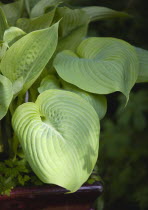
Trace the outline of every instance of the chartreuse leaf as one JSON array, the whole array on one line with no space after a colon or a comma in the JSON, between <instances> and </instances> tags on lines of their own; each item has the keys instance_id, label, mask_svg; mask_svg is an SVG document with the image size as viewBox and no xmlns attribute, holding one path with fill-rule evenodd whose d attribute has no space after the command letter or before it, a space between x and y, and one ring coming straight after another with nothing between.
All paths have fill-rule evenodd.
<instances>
[{"instance_id":1,"label":"chartreuse leaf","mask_svg":"<svg viewBox=\"0 0 148 210\"><path fill-rule=\"evenodd\" d=\"M20 28L14 27L10 27L9 29L5 30L3 40L10 46L15 42L21 38L25 35L27 34L22 30Z\"/></svg>"},{"instance_id":2,"label":"chartreuse leaf","mask_svg":"<svg viewBox=\"0 0 148 210\"><path fill-rule=\"evenodd\" d=\"M9 79L5 77L0 74L0 121L6 114L8 109L13 96L12 88L12 84Z\"/></svg>"},{"instance_id":3,"label":"chartreuse leaf","mask_svg":"<svg viewBox=\"0 0 148 210\"><path fill-rule=\"evenodd\" d=\"M148 82L148 51L140 48L135 47L137 48L134 49L136 49L138 56L140 65L139 69L140 67L139 74L137 79L137 83L140 82Z\"/></svg>"},{"instance_id":4,"label":"chartreuse leaf","mask_svg":"<svg viewBox=\"0 0 148 210\"><path fill-rule=\"evenodd\" d=\"M40 0L32 9L30 15L31 18L37 17L44 14L46 9L50 7L56 6L60 1L61 0Z\"/></svg>"},{"instance_id":5,"label":"chartreuse leaf","mask_svg":"<svg viewBox=\"0 0 148 210\"><path fill-rule=\"evenodd\" d=\"M109 8L97 6L91 6L89 7L85 7L84 6L83 11L85 11L88 16L89 14L90 20L90 21L94 21L99 20L110 18L121 17L130 17L130 15L124 12L120 12L120 11L113 10Z\"/></svg>"},{"instance_id":6,"label":"chartreuse leaf","mask_svg":"<svg viewBox=\"0 0 148 210\"><path fill-rule=\"evenodd\" d=\"M34 103L29 102L22 105L17 108L13 116L12 122L15 133L18 137L24 151L25 155L33 170L36 174L43 182L48 183L56 184L65 188L73 192L77 190L88 178L92 171L96 162L98 154L99 134L99 122L97 114L91 105L79 96L76 94L68 91L58 90L48 90L39 95L36 102Z\"/></svg>"},{"instance_id":7,"label":"chartreuse leaf","mask_svg":"<svg viewBox=\"0 0 148 210\"><path fill-rule=\"evenodd\" d=\"M43 69L53 54L55 50L57 45L58 35L58 23L55 24L49 28L36 31L30 33L26 35L12 45L7 51L1 62L1 70L3 74L11 80L13 84L13 88L16 90L15 84L16 85L21 84L19 85L20 87L22 83L23 88L22 93L26 92L27 89L31 86L41 73Z\"/></svg>"},{"instance_id":8,"label":"chartreuse leaf","mask_svg":"<svg viewBox=\"0 0 148 210\"><path fill-rule=\"evenodd\" d=\"M4 4L0 5L0 9L1 7L4 12L7 18L8 23L11 25L15 25L16 20L20 17L21 9L22 5L22 1L17 1L12 3L6 4Z\"/></svg>"},{"instance_id":9,"label":"chartreuse leaf","mask_svg":"<svg viewBox=\"0 0 148 210\"><path fill-rule=\"evenodd\" d=\"M38 87L38 92L41 93L45 91L45 90L54 89L60 89L60 81L53 75L49 75L44 78L43 79L41 82L39 89Z\"/></svg>"},{"instance_id":10,"label":"chartreuse leaf","mask_svg":"<svg viewBox=\"0 0 148 210\"><path fill-rule=\"evenodd\" d=\"M129 93L131 89L135 83L137 79L138 73L138 58L134 48L129 44L125 41L113 38L89 38L81 42L81 43L77 49L76 53L67 50L62 52L57 55L54 61L54 66L57 72L62 79L86 91L94 93L102 94L106 94L118 91L122 92L128 99Z\"/></svg>"},{"instance_id":11,"label":"chartreuse leaf","mask_svg":"<svg viewBox=\"0 0 148 210\"><path fill-rule=\"evenodd\" d=\"M81 89L75 86L63 81L62 84L64 89L67 90L74 92L79 95L84 99L91 104L97 113L99 117L100 121L105 115L107 110L107 104L106 97L102 95L94 94L84 91Z\"/></svg>"},{"instance_id":12,"label":"chartreuse leaf","mask_svg":"<svg viewBox=\"0 0 148 210\"><path fill-rule=\"evenodd\" d=\"M38 17L30 19L24 18L22 18L18 19L16 25L23 30L28 33L32 31L46 28L50 26L53 20L54 15L55 11L55 8L53 9L49 12Z\"/></svg>"},{"instance_id":13,"label":"chartreuse leaf","mask_svg":"<svg viewBox=\"0 0 148 210\"><path fill-rule=\"evenodd\" d=\"M5 30L9 27L7 21L7 20L4 13L2 9L0 7L0 40L3 40L3 35Z\"/></svg>"}]
</instances>

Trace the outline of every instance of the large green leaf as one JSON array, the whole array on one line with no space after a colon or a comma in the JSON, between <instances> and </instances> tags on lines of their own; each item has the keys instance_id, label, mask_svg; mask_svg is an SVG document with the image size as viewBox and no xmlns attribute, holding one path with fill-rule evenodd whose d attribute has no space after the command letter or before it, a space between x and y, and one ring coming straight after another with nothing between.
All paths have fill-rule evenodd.
<instances>
[{"instance_id":1,"label":"large green leaf","mask_svg":"<svg viewBox=\"0 0 148 210\"><path fill-rule=\"evenodd\" d=\"M21 90L23 86L23 93L31 86L41 73L43 69L53 54L55 50L57 45L58 35L58 23L57 23L52 26L53 27L32 32L20 39L12 45L6 53L1 62L1 70L3 74L11 80L13 84L13 88L16 90L16 86L21 83L22 85Z\"/></svg>"},{"instance_id":2,"label":"large green leaf","mask_svg":"<svg viewBox=\"0 0 148 210\"><path fill-rule=\"evenodd\" d=\"M3 40L3 36L4 32L8 27L8 24L4 13L2 9L0 7L0 40Z\"/></svg>"},{"instance_id":3,"label":"large green leaf","mask_svg":"<svg viewBox=\"0 0 148 210\"><path fill-rule=\"evenodd\" d=\"M13 96L12 85L12 84L9 79L5 77L0 74L0 121L6 114L8 109Z\"/></svg>"},{"instance_id":4,"label":"large green leaf","mask_svg":"<svg viewBox=\"0 0 148 210\"><path fill-rule=\"evenodd\" d=\"M57 55L54 61L54 66L57 72L62 79L70 83L75 85L84 90L89 92L101 94L106 94L118 91L122 92L128 99L129 93L131 89L135 83L137 79L139 66L138 59L136 52L133 46L122 40L117 39L113 38L89 38L81 42L81 43L77 49L76 53L67 50L62 52Z\"/></svg>"},{"instance_id":5,"label":"large green leaf","mask_svg":"<svg viewBox=\"0 0 148 210\"><path fill-rule=\"evenodd\" d=\"M26 103L18 107L13 116L12 122L14 130L23 148L25 155L33 170L36 174L43 182L56 184L65 188L73 192L77 190L88 178L92 171L96 162L98 154L99 134L99 122L97 114L91 105L75 93L72 93L68 91L54 90L45 91L40 95L35 103Z\"/></svg>"},{"instance_id":6,"label":"large green leaf","mask_svg":"<svg viewBox=\"0 0 148 210\"><path fill-rule=\"evenodd\" d=\"M140 68L138 77L136 82L138 83L141 82L148 82L148 51L140 48L135 47L137 48L134 49L136 49L138 56L140 65L139 69Z\"/></svg>"},{"instance_id":7,"label":"large green leaf","mask_svg":"<svg viewBox=\"0 0 148 210\"><path fill-rule=\"evenodd\" d=\"M25 35L27 34L22 30L16 27L10 27L9 29L5 30L3 40L10 46Z\"/></svg>"},{"instance_id":8,"label":"large green leaf","mask_svg":"<svg viewBox=\"0 0 148 210\"><path fill-rule=\"evenodd\" d=\"M40 1L38 0L24 0L26 8L27 11L30 16L31 9Z\"/></svg>"},{"instance_id":9,"label":"large green leaf","mask_svg":"<svg viewBox=\"0 0 148 210\"><path fill-rule=\"evenodd\" d=\"M110 18L121 17L130 17L130 15L124 12L120 12L120 11L113 10L109 8L97 6L91 6L89 7L85 7L84 6L83 11L85 11L88 16L89 14L90 20L90 21L94 21L99 20Z\"/></svg>"},{"instance_id":10,"label":"large green leaf","mask_svg":"<svg viewBox=\"0 0 148 210\"><path fill-rule=\"evenodd\" d=\"M53 6L59 5L57 4L61 1L59 0L40 0L32 9L30 15L31 18L37 17L44 14L46 9L50 7L55 7Z\"/></svg>"},{"instance_id":11,"label":"large green leaf","mask_svg":"<svg viewBox=\"0 0 148 210\"><path fill-rule=\"evenodd\" d=\"M22 18L18 19L16 25L23 30L28 33L35 30L42 29L46 28L50 26L53 20L54 15L55 11L55 9L56 8L52 9L53 10L49 12L38 17L30 19L24 18Z\"/></svg>"}]
</instances>

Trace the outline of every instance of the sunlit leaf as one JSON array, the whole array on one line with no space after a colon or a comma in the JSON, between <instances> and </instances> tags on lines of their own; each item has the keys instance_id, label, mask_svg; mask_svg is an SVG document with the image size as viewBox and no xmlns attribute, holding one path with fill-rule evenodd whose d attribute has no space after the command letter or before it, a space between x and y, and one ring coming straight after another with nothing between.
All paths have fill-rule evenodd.
<instances>
[{"instance_id":1,"label":"sunlit leaf","mask_svg":"<svg viewBox=\"0 0 148 210\"><path fill-rule=\"evenodd\" d=\"M137 48L134 49L136 49L138 56L140 65L139 68L140 68L138 77L136 82L138 83L141 82L148 82L148 51L140 48L135 47Z\"/></svg>"},{"instance_id":2,"label":"sunlit leaf","mask_svg":"<svg viewBox=\"0 0 148 210\"><path fill-rule=\"evenodd\" d=\"M26 103L18 107L15 113L14 113L12 122L14 130L18 137L24 151L25 155L33 170L36 174L43 182L48 183L56 184L65 188L73 192L79 189L80 186L87 180L93 169L97 159L98 154L99 132L99 122L97 114L91 105L79 96L76 94L68 91L54 90L45 91L40 95L35 103Z\"/></svg>"},{"instance_id":3,"label":"sunlit leaf","mask_svg":"<svg viewBox=\"0 0 148 210\"><path fill-rule=\"evenodd\" d=\"M54 66L57 72L62 79L86 91L94 93L102 94L106 94L118 91L122 92L128 99L129 93L131 89L135 83L137 79L139 67L138 58L135 50L133 46L122 40L117 39L113 38L88 38L81 43L77 49L76 53L67 50L62 52L57 55L54 61Z\"/></svg>"},{"instance_id":4,"label":"sunlit leaf","mask_svg":"<svg viewBox=\"0 0 148 210\"><path fill-rule=\"evenodd\" d=\"M53 27L32 32L26 35L12 45L7 51L1 62L1 70L3 74L11 80L14 86L16 81L22 81L23 89L23 93L31 86L41 73L47 63L53 54L55 50L57 45L58 33L58 23L57 23L52 26Z\"/></svg>"},{"instance_id":5,"label":"sunlit leaf","mask_svg":"<svg viewBox=\"0 0 148 210\"><path fill-rule=\"evenodd\" d=\"M6 114L8 109L13 96L12 85L12 84L9 79L5 77L0 74L0 121Z\"/></svg>"}]
</instances>

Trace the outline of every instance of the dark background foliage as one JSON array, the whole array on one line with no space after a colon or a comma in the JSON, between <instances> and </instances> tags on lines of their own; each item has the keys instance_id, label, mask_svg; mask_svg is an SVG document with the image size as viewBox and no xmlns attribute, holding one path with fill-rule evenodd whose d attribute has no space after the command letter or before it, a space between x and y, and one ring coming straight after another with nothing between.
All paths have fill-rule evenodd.
<instances>
[{"instance_id":1,"label":"dark background foliage","mask_svg":"<svg viewBox=\"0 0 148 210\"><path fill-rule=\"evenodd\" d=\"M123 103L123 97L117 93L109 95L108 100L108 110L106 118L102 122L102 132L100 142L100 151L98 163L98 172L102 179L103 179L105 192L104 193L103 198L99 199L98 205L98 209L111 210L148 210L148 133L147 129L148 121L148 84L136 84L132 91L128 105L125 109L122 107ZM115 19L102 21L91 23L89 30L89 36L103 36L120 38L125 40L136 46L146 49L148 49L148 5L146 0L125 0L121 1L115 0L76 0L70 2L75 6L103 6L118 10L126 11L133 16L129 19Z\"/></svg>"}]
</instances>

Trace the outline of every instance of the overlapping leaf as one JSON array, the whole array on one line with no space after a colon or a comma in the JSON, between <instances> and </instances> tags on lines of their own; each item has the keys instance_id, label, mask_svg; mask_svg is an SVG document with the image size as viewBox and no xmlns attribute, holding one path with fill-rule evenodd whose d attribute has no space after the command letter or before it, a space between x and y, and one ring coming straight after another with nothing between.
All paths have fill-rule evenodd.
<instances>
[{"instance_id":1,"label":"overlapping leaf","mask_svg":"<svg viewBox=\"0 0 148 210\"><path fill-rule=\"evenodd\" d=\"M1 7L4 12L7 18L8 23L11 25L15 25L16 20L20 17L21 13L22 5L22 1L17 1L12 3L6 4L4 4L0 5L0 9Z\"/></svg>"},{"instance_id":2,"label":"overlapping leaf","mask_svg":"<svg viewBox=\"0 0 148 210\"><path fill-rule=\"evenodd\" d=\"M38 89L39 93L41 93L47 90L54 89L62 89L67 90L73 92L77 94L87 101L87 102L91 104L97 113L99 117L100 121L103 118L106 113L107 109L107 104L106 97L102 95L99 95L86 92L81 89L62 80L62 82L53 75L47 75L42 81L39 88Z\"/></svg>"},{"instance_id":3,"label":"overlapping leaf","mask_svg":"<svg viewBox=\"0 0 148 210\"><path fill-rule=\"evenodd\" d=\"M127 14L127 13L114 10L113 10L109 8L97 6L91 6L89 7L85 7L84 6L83 11L87 12L85 13L88 14L90 18L90 21L94 21L99 20L110 18L121 17L129 17L131 16Z\"/></svg>"},{"instance_id":4,"label":"overlapping leaf","mask_svg":"<svg viewBox=\"0 0 148 210\"><path fill-rule=\"evenodd\" d=\"M44 14L46 9L53 7L54 7L61 1L59 0L40 0L32 9L30 15L31 18L34 18Z\"/></svg>"},{"instance_id":5,"label":"overlapping leaf","mask_svg":"<svg viewBox=\"0 0 148 210\"><path fill-rule=\"evenodd\" d=\"M102 94L106 94L118 91L122 92L128 99L129 93L131 89L135 83L137 79L139 67L138 58L135 49L131 45L124 41L118 39L112 38L88 38L81 43L77 49L76 53L67 50L62 52L57 55L54 61L54 66L57 72L62 79L86 91L94 93Z\"/></svg>"},{"instance_id":6,"label":"overlapping leaf","mask_svg":"<svg viewBox=\"0 0 148 210\"><path fill-rule=\"evenodd\" d=\"M3 36L4 32L8 27L8 24L4 13L2 9L0 7L0 40L3 40Z\"/></svg>"},{"instance_id":7,"label":"overlapping leaf","mask_svg":"<svg viewBox=\"0 0 148 210\"><path fill-rule=\"evenodd\" d=\"M138 56L140 65L139 68L139 72L137 80L137 83L142 82L148 82L148 51L140 48L135 47L137 48L134 49L136 49Z\"/></svg>"},{"instance_id":8,"label":"overlapping leaf","mask_svg":"<svg viewBox=\"0 0 148 210\"><path fill-rule=\"evenodd\" d=\"M5 77L0 74L0 120L4 117L7 112L8 109L13 96L12 85L12 84L9 79Z\"/></svg>"},{"instance_id":9,"label":"overlapping leaf","mask_svg":"<svg viewBox=\"0 0 148 210\"><path fill-rule=\"evenodd\" d=\"M25 35L27 34L22 30L16 27L10 27L9 29L5 30L3 40L10 46Z\"/></svg>"},{"instance_id":10,"label":"overlapping leaf","mask_svg":"<svg viewBox=\"0 0 148 210\"><path fill-rule=\"evenodd\" d=\"M13 87L16 91L16 86L21 83L22 85L23 90L21 91L25 92L34 82L38 77L49 60L53 54L55 50L57 45L58 35L58 22L51 27L49 28L36 31L30 33L25 36L12 45L6 53L1 62L1 70L3 74L11 80L13 84Z\"/></svg>"},{"instance_id":11,"label":"overlapping leaf","mask_svg":"<svg viewBox=\"0 0 148 210\"><path fill-rule=\"evenodd\" d=\"M93 169L98 156L99 122L97 114L90 104L76 94L68 91L54 90L48 90L50 91L45 91L40 95L35 103L26 103L17 108L12 121L14 130L18 137L22 146L27 159L36 174L43 182L56 184L65 188L73 192L77 190L88 178Z\"/></svg>"},{"instance_id":12,"label":"overlapping leaf","mask_svg":"<svg viewBox=\"0 0 148 210\"><path fill-rule=\"evenodd\" d=\"M53 20L54 15L55 11L55 7L54 9L51 9L53 10L49 12L38 17L30 19L25 18L21 18L17 20L17 26L23 30L28 33L33 31L36 30L42 29L46 28L50 26Z\"/></svg>"}]
</instances>

